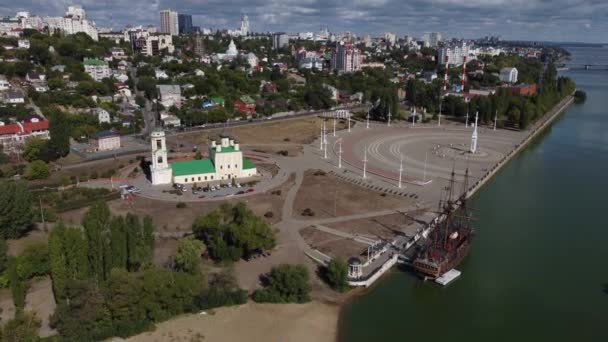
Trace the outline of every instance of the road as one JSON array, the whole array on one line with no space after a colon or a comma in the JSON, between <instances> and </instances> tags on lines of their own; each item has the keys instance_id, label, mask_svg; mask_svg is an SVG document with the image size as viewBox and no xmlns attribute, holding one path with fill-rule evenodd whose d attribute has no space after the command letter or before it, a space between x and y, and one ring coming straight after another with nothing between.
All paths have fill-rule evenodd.
<instances>
[{"instance_id":1,"label":"road","mask_svg":"<svg viewBox=\"0 0 608 342\"><path fill-rule=\"evenodd\" d=\"M134 88L135 95L144 97L146 100L146 104L144 108L142 108L142 113L144 121L144 127L140 135L145 138L149 136L151 132L158 124L156 121L156 113L152 109L152 102L145 97L145 93L137 88L137 86L139 79L137 76L137 69L131 64L130 69L130 76L132 79L135 86ZM133 135L138 135L137 133Z\"/></svg>"}]
</instances>

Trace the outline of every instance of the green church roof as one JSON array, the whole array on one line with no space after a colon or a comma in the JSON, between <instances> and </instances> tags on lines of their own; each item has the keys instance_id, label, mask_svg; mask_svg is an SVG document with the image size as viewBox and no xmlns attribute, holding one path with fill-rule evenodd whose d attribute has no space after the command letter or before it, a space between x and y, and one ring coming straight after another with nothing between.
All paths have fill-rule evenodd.
<instances>
[{"instance_id":1,"label":"green church roof","mask_svg":"<svg viewBox=\"0 0 608 342\"><path fill-rule=\"evenodd\" d=\"M218 152L221 153L225 153L236 152L235 148L233 147L235 146L229 146L225 147L221 147L220 151Z\"/></svg>"},{"instance_id":2,"label":"green church roof","mask_svg":"<svg viewBox=\"0 0 608 342\"><path fill-rule=\"evenodd\" d=\"M243 158L243 169L251 169L256 168L256 165L251 161L247 159Z\"/></svg>"},{"instance_id":3,"label":"green church roof","mask_svg":"<svg viewBox=\"0 0 608 342\"><path fill-rule=\"evenodd\" d=\"M106 61L95 58L84 58L83 63L85 65L93 65L97 66L108 65L108 64Z\"/></svg>"},{"instance_id":4,"label":"green church roof","mask_svg":"<svg viewBox=\"0 0 608 342\"><path fill-rule=\"evenodd\" d=\"M215 168L211 160L207 159L200 160L180 161L171 163L172 173L173 171L173 176L179 176L211 173L215 173Z\"/></svg>"}]
</instances>

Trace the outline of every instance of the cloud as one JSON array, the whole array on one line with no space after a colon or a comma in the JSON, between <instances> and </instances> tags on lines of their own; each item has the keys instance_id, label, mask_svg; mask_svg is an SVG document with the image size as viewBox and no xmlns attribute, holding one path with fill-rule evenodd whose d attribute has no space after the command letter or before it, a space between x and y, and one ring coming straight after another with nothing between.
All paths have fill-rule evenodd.
<instances>
[{"instance_id":1,"label":"cloud","mask_svg":"<svg viewBox=\"0 0 608 342\"><path fill-rule=\"evenodd\" d=\"M367 33L378 34L386 31L417 36L429 31L441 31L445 36L473 38L488 35L501 35L504 39L604 41L608 26L605 19L608 15L608 1L604 0L229 0L126 0L74 0L83 5L89 17L97 22L98 26L110 26L118 29L127 24L136 25L159 24L159 9L173 8L179 12L192 14L195 25L210 28L236 28L241 15L247 13L254 31L316 31L325 26L332 31L350 31L360 34ZM27 10L40 15L61 15L71 0L22 0L16 3L9 0L0 0L0 14L10 15L19 10Z\"/></svg>"}]
</instances>

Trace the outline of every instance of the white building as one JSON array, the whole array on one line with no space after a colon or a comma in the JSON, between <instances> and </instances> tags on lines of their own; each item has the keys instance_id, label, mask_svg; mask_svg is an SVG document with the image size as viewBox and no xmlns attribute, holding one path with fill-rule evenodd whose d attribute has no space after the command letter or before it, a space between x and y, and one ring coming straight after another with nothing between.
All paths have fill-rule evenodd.
<instances>
[{"instance_id":1,"label":"white building","mask_svg":"<svg viewBox=\"0 0 608 342\"><path fill-rule=\"evenodd\" d=\"M179 25L178 16L177 12L169 9L160 11L160 32L168 34L175 36L179 35Z\"/></svg>"},{"instance_id":2,"label":"white building","mask_svg":"<svg viewBox=\"0 0 608 342\"><path fill-rule=\"evenodd\" d=\"M250 68L257 68L259 64L259 59L254 53L250 52L251 53L248 53L246 58L248 65L249 63Z\"/></svg>"},{"instance_id":3,"label":"white building","mask_svg":"<svg viewBox=\"0 0 608 342\"><path fill-rule=\"evenodd\" d=\"M501 82L510 83L517 83L518 77L518 71L515 67L512 67L508 68L504 68L500 70L500 80Z\"/></svg>"},{"instance_id":4,"label":"white building","mask_svg":"<svg viewBox=\"0 0 608 342\"><path fill-rule=\"evenodd\" d=\"M10 83L4 75L0 75L0 91L9 90L7 89L11 88L11 84Z\"/></svg>"},{"instance_id":5,"label":"white building","mask_svg":"<svg viewBox=\"0 0 608 342\"><path fill-rule=\"evenodd\" d=\"M249 19L247 15L243 15L241 18L240 27L240 34L243 36L247 36L250 31L250 26Z\"/></svg>"},{"instance_id":6,"label":"white building","mask_svg":"<svg viewBox=\"0 0 608 342\"><path fill-rule=\"evenodd\" d=\"M252 162L243 157L243 153L238 142L226 135L222 135L218 145L214 139L208 149L210 159L193 160L176 162L169 164L167 160L167 150L164 131L154 131L151 135L152 155L151 176L153 185L158 185L176 183L182 184L203 183L214 183L252 177L257 175L257 168Z\"/></svg>"},{"instance_id":7,"label":"white building","mask_svg":"<svg viewBox=\"0 0 608 342\"><path fill-rule=\"evenodd\" d=\"M111 75L111 71L109 67L108 62L94 58L87 58L85 57L83 61L85 72L91 76L95 81L100 81L104 78L109 78Z\"/></svg>"},{"instance_id":8,"label":"white building","mask_svg":"<svg viewBox=\"0 0 608 342\"><path fill-rule=\"evenodd\" d=\"M285 33L274 33L272 36L273 49L277 50L288 46L289 42L289 36Z\"/></svg>"},{"instance_id":9,"label":"white building","mask_svg":"<svg viewBox=\"0 0 608 342\"><path fill-rule=\"evenodd\" d=\"M22 92L17 90L11 89L9 89L2 94L3 102L7 104L21 104L25 103L25 98Z\"/></svg>"},{"instance_id":10,"label":"white building","mask_svg":"<svg viewBox=\"0 0 608 342\"><path fill-rule=\"evenodd\" d=\"M171 55L174 51L174 46L172 40L172 35L164 35L148 35L145 39L145 43L141 51L148 56L155 56L159 55L162 50L166 50Z\"/></svg>"},{"instance_id":11,"label":"white building","mask_svg":"<svg viewBox=\"0 0 608 342\"><path fill-rule=\"evenodd\" d=\"M168 79L169 77L167 73L161 69L155 69L155 78L158 79Z\"/></svg>"},{"instance_id":12,"label":"white building","mask_svg":"<svg viewBox=\"0 0 608 342\"><path fill-rule=\"evenodd\" d=\"M438 32L431 32L429 33L425 33L423 37L423 40L426 46L431 47L437 47L441 41L442 39L442 34Z\"/></svg>"},{"instance_id":13,"label":"white building","mask_svg":"<svg viewBox=\"0 0 608 342\"><path fill-rule=\"evenodd\" d=\"M216 56L216 60L221 61L231 61L237 58L239 53L239 52L233 40L231 40L227 50L226 53L222 54L217 54Z\"/></svg>"},{"instance_id":14,"label":"white building","mask_svg":"<svg viewBox=\"0 0 608 342\"><path fill-rule=\"evenodd\" d=\"M336 43L336 48L332 55L331 60L331 69L346 73L361 70L361 66L363 57L359 49L352 44L341 41L341 42Z\"/></svg>"},{"instance_id":15,"label":"white building","mask_svg":"<svg viewBox=\"0 0 608 342\"><path fill-rule=\"evenodd\" d=\"M181 108L181 89L179 85L157 85L160 103L166 108L168 108L172 106L176 106L177 108Z\"/></svg>"},{"instance_id":16,"label":"white building","mask_svg":"<svg viewBox=\"0 0 608 342\"><path fill-rule=\"evenodd\" d=\"M87 20L85 10L79 5L68 6L68 10L64 17L46 17L42 20L49 28L52 32L57 29L68 35L83 32L90 36L93 40L98 41L98 31L94 22Z\"/></svg>"},{"instance_id":17,"label":"white building","mask_svg":"<svg viewBox=\"0 0 608 342\"><path fill-rule=\"evenodd\" d=\"M100 124L103 123L110 123L111 121L110 113L104 109L99 107L98 108L94 108L92 111L94 115L96 115Z\"/></svg>"},{"instance_id":18,"label":"white building","mask_svg":"<svg viewBox=\"0 0 608 342\"><path fill-rule=\"evenodd\" d=\"M469 56L469 46L464 42L460 45L456 45L444 47L438 50L438 63L443 64L445 63L445 57L448 56L448 61L450 66L458 66L463 64L464 58Z\"/></svg>"},{"instance_id":19,"label":"white building","mask_svg":"<svg viewBox=\"0 0 608 342\"><path fill-rule=\"evenodd\" d=\"M393 45L395 45L396 41L396 34L389 32L385 32L384 34L384 38L387 43L392 46Z\"/></svg>"},{"instance_id":20,"label":"white building","mask_svg":"<svg viewBox=\"0 0 608 342\"><path fill-rule=\"evenodd\" d=\"M30 47L30 41L27 39L19 39L18 42L18 48L29 49Z\"/></svg>"}]
</instances>

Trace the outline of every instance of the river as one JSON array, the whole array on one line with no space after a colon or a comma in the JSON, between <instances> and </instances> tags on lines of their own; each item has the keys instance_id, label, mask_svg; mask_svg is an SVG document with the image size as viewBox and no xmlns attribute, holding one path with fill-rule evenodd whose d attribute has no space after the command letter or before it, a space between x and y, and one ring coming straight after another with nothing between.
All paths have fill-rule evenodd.
<instances>
[{"instance_id":1,"label":"river","mask_svg":"<svg viewBox=\"0 0 608 342\"><path fill-rule=\"evenodd\" d=\"M462 273L461 278L444 288L431 282L423 282L411 274L396 269L366 294L355 299L344 307L341 315L340 342L384 341L608 341L608 216L608 179L608 71L580 71L567 72L587 94L586 103L571 105L560 118L516 157L473 198L476 234L470 255L458 268ZM608 48L567 48L573 53L573 63L608 63Z\"/></svg>"}]
</instances>

